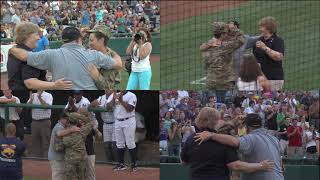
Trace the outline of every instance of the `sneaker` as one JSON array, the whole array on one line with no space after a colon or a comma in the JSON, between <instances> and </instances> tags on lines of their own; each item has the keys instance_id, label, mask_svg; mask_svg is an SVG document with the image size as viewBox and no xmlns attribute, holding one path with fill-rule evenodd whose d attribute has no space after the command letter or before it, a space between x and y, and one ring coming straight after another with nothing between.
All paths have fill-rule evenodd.
<instances>
[{"instance_id":1,"label":"sneaker","mask_svg":"<svg viewBox=\"0 0 320 180\"><path fill-rule=\"evenodd\" d=\"M113 169L113 171L119 171L126 170L127 169L125 165L123 164L117 164Z\"/></svg>"},{"instance_id":2,"label":"sneaker","mask_svg":"<svg viewBox=\"0 0 320 180\"><path fill-rule=\"evenodd\" d=\"M138 168L137 164L132 164L131 167L132 172L134 172L138 171Z\"/></svg>"}]
</instances>

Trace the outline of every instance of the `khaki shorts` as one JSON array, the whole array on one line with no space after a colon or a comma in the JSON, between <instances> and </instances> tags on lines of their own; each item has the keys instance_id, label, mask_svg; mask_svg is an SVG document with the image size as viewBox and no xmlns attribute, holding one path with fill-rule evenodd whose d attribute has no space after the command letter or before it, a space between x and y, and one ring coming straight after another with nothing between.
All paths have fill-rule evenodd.
<instances>
[{"instance_id":1,"label":"khaki shorts","mask_svg":"<svg viewBox=\"0 0 320 180\"><path fill-rule=\"evenodd\" d=\"M58 161L56 160L51 160L53 161L49 161L51 167L52 175L52 180L64 180L64 173L65 165L63 160Z\"/></svg>"}]
</instances>

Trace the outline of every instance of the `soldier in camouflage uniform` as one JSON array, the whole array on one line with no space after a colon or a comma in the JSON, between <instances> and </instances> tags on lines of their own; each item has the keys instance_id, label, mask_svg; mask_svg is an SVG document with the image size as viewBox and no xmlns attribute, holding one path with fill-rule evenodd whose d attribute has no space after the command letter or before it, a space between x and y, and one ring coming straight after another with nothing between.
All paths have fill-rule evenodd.
<instances>
[{"instance_id":1,"label":"soldier in camouflage uniform","mask_svg":"<svg viewBox=\"0 0 320 180\"><path fill-rule=\"evenodd\" d=\"M226 90L233 89L235 85L236 77L232 57L232 53L246 42L243 33L236 29L229 29L228 24L221 22L213 22L213 29L214 38L210 40L206 43L204 43L200 46L200 50L203 58L206 65L206 78L207 82L206 83L207 89L222 90Z\"/></svg>"},{"instance_id":2,"label":"soldier in camouflage uniform","mask_svg":"<svg viewBox=\"0 0 320 180\"><path fill-rule=\"evenodd\" d=\"M72 177L77 177L78 180L85 180L86 178L86 157L87 155L85 145L85 140L88 134L89 134L93 127L89 113L85 113L87 114L85 115L75 112L67 114L69 117L70 127L77 126L80 122L82 125L80 129L80 132L74 132L63 137L62 142L63 145L65 150L65 179L70 180L74 178Z\"/></svg>"},{"instance_id":3,"label":"soldier in camouflage uniform","mask_svg":"<svg viewBox=\"0 0 320 180\"><path fill-rule=\"evenodd\" d=\"M99 90L103 90L110 89L110 90L114 89L116 84L120 83L121 78L120 75L120 71L118 70L108 70L102 69L98 70L96 66L92 64L88 66L90 76L91 76L95 83L95 84ZM97 33L101 33L100 36L102 33L104 40L104 44L100 46L96 43L95 42L94 46L90 46L90 41L88 37L89 36L85 36L84 42L84 46L88 48L92 48L92 49L100 51L105 54L112 56L117 55L117 53L108 47L107 46L108 40L110 39L111 35L110 31L108 27L104 25L98 25L93 28L94 29L88 30L84 29L87 33L92 34L94 38L99 39L94 35Z\"/></svg>"}]
</instances>

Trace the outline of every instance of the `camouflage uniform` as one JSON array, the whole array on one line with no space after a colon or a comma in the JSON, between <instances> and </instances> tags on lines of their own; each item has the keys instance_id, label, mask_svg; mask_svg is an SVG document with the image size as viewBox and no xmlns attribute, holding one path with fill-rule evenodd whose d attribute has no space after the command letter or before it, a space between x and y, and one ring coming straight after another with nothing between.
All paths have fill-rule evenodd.
<instances>
[{"instance_id":1,"label":"camouflage uniform","mask_svg":"<svg viewBox=\"0 0 320 180\"><path fill-rule=\"evenodd\" d=\"M77 124L80 119L83 123L80 132L74 132L65 136L62 140L64 148L65 148L65 179L73 179L73 177L77 177L78 180L85 180L86 178L86 157L87 155L85 145L85 141L87 136L93 128L93 124L90 122L90 118L85 116L74 112L69 114L69 120L71 124Z\"/></svg>"},{"instance_id":2,"label":"camouflage uniform","mask_svg":"<svg viewBox=\"0 0 320 180\"><path fill-rule=\"evenodd\" d=\"M102 68L99 70L100 74L97 80L94 80L95 84L99 90L114 89L116 84L120 83L121 78L119 70L110 70L102 69ZM86 31L92 33L96 32L100 32L102 33L110 39L111 36L110 31L108 27L104 25L100 25L96 26L91 30ZM115 54L115 51L114 51L108 47L105 48L107 48L107 52L104 54L112 56ZM89 46L88 45L88 39L87 39L83 42L85 42L85 47Z\"/></svg>"},{"instance_id":3,"label":"camouflage uniform","mask_svg":"<svg viewBox=\"0 0 320 180\"><path fill-rule=\"evenodd\" d=\"M236 75L233 67L234 67L232 59L232 53L237 49L242 46L245 42L245 37L244 39L243 33L238 30L234 29L235 30L229 30L227 24L220 22L215 22L213 25L215 32L223 32L228 33L228 37L220 46L210 47L209 49L202 51L202 56L205 62L206 66L206 77L207 81L206 83L207 89L224 90L229 90L234 88L234 83L236 80Z\"/></svg>"}]
</instances>

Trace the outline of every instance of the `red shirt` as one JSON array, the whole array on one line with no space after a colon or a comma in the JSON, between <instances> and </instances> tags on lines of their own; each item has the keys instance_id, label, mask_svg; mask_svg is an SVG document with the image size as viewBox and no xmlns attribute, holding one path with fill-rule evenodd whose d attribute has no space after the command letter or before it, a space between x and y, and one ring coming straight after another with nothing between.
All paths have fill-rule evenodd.
<instances>
[{"instance_id":1,"label":"red shirt","mask_svg":"<svg viewBox=\"0 0 320 180\"><path fill-rule=\"evenodd\" d=\"M302 146L302 130L303 132L302 128L297 126L298 127L290 126L289 125L287 132L288 137L289 141L289 145L287 146L293 147L291 146L300 147ZM294 134L291 136L288 135L290 134L295 130L293 129L298 128L298 131ZM298 132L299 130L300 134Z\"/></svg>"}]
</instances>

